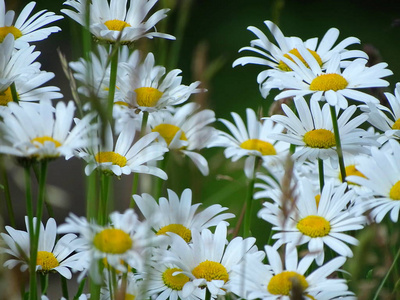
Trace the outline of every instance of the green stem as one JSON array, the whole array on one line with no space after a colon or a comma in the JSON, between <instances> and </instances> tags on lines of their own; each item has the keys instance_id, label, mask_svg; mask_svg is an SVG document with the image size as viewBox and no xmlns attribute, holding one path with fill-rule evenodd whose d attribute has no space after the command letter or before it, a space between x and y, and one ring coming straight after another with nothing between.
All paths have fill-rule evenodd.
<instances>
[{"instance_id":1,"label":"green stem","mask_svg":"<svg viewBox=\"0 0 400 300\"><path fill-rule=\"evenodd\" d=\"M250 226L251 228L252 208L253 198L255 179L255 175L258 165L259 159L257 156L254 161L253 171L252 178L249 179L247 196L245 204L245 211L243 227L243 237L250 237L251 235L251 231Z\"/></svg>"},{"instance_id":2,"label":"green stem","mask_svg":"<svg viewBox=\"0 0 400 300\"><path fill-rule=\"evenodd\" d=\"M49 282L49 275L47 274L40 274L41 286L41 293L42 295L46 295L47 293L48 286Z\"/></svg>"},{"instance_id":3,"label":"green stem","mask_svg":"<svg viewBox=\"0 0 400 300\"><path fill-rule=\"evenodd\" d=\"M158 202L158 200L162 195L162 189L164 182L164 180L160 178L156 177L156 183L154 196L156 201ZM164 171L166 171L166 169L168 162L169 156L169 152L164 153L164 157L162 161L161 159L160 165L160 169Z\"/></svg>"},{"instance_id":4,"label":"green stem","mask_svg":"<svg viewBox=\"0 0 400 300\"><path fill-rule=\"evenodd\" d=\"M30 167L25 165L24 169L26 194L26 204L28 219L28 226L30 243L29 276L29 300L36 300L37 298L36 272L36 264L37 250L36 253L32 244L34 243L35 236L33 220L32 190L31 186Z\"/></svg>"},{"instance_id":5,"label":"green stem","mask_svg":"<svg viewBox=\"0 0 400 300\"><path fill-rule=\"evenodd\" d=\"M143 115L142 119L141 130L140 137L143 137L146 133L147 125L149 114L149 112L145 111L143 111Z\"/></svg>"},{"instance_id":6,"label":"green stem","mask_svg":"<svg viewBox=\"0 0 400 300\"><path fill-rule=\"evenodd\" d=\"M4 195L7 207L8 214L10 223L13 228L17 227L16 226L15 217L12 202L10 193L9 184L6 168L3 163L2 156L1 159L1 165L0 167L3 174L3 181Z\"/></svg>"},{"instance_id":7,"label":"green stem","mask_svg":"<svg viewBox=\"0 0 400 300\"><path fill-rule=\"evenodd\" d=\"M343 151L342 149L339 131L336 113L335 106L330 106L331 115L335 138L336 148L336 152L337 152L340 170L342 182L346 182L346 173L343 155Z\"/></svg>"},{"instance_id":8,"label":"green stem","mask_svg":"<svg viewBox=\"0 0 400 300\"><path fill-rule=\"evenodd\" d=\"M15 101L18 105L19 101L19 97L18 94L16 90L15 82L13 82L10 87L13 100L14 103Z\"/></svg>"},{"instance_id":9,"label":"green stem","mask_svg":"<svg viewBox=\"0 0 400 300\"><path fill-rule=\"evenodd\" d=\"M88 176L86 178L86 184L87 188L86 199L86 215L88 220L94 220L96 217L96 211L98 207L97 204L97 199L98 199L96 191L97 191L97 178L98 172L93 172Z\"/></svg>"},{"instance_id":10,"label":"green stem","mask_svg":"<svg viewBox=\"0 0 400 300\"><path fill-rule=\"evenodd\" d=\"M60 276L61 282L61 284L62 294L65 299L69 299L68 287L68 283L66 278L62 276Z\"/></svg>"},{"instance_id":11,"label":"green stem","mask_svg":"<svg viewBox=\"0 0 400 300\"><path fill-rule=\"evenodd\" d=\"M135 204L134 200L132 196L136 194L138 191L139 179L139 175L138 173L134 173L133 176L132 190L132 194L129 208L134 208Z\"/></svg>"},{"instance_id":12,"label":"green stem","mask_svg":"<svg viewBox=\"0 0 400 300\"><path fill-rule=\"evenodd\" d=\"M400 252L400 248L399 248L394 258L394 260L389 269L386 273L385 276L379 286L374 296L373 300L379 299L378 298L378 297L384 285L393 269L397 263L398 258L399 260Z\"/></svg>"},{"instance_id":13,"label":"green stem","mask_svg":"<svg viewBox=\"0 0 400 300\"><path fill-rule=\"evenodd\" d=\"M100 206L98 220L98 224L103 225L107 224L108 216L109 195L110 176L109 175L102 172L101 177L101 187Z\"/></svg>"},{"instance_id":14,"label":"green stem","mask_svg":"<svg viewBox=\"0 0 400 300\"><path fill-rule=\"evenodd\" d=\"M321 194L324 186L324 168L323 161L322 159L318 159L319 176L320 190L320 192Z\"/></svg>"},{"instance_id":15,"label":"green stem","mask_svg":"<svg viewBox=\"0 0 400 300\"><path fill-rule=\"evenodd\" d=\"M118 64L118 55L119 57L118 48L118 44L115 44L112 49L111 56L111 63L110 80L109 84L108 103L108 120L112 121L112 114L113 110L114 100L116 85L117 76Z\"/></svg>"},{"instance_id":16,"label":"green stem","mask_svg":"<svg viewBox=\"0 0 400 300\"><path fill-rule=\"evenodd\" d=\"M212 299L211 294L208 288L206 286L206 289L205 300L211 300Z\"/></svg>"}]
</instances>

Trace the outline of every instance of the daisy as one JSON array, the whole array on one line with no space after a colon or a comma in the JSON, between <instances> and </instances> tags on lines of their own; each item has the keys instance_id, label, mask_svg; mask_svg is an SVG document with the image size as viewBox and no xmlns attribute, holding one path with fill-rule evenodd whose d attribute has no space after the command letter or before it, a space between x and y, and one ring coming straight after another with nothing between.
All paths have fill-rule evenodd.
<instances>
[{"instance_id":1,"label":"daisy","mask_svg":"<svg viewBox=\"0 0 400 300\"><path fill-rule=\"evenodd\" d=\"M28 3L23 9L14 23L15 12L12 10L6 11L4 0L0 0L0 43L2 43L7 35L11 33L15 40L15 48L20 49L27 46L28 43L46 39L51 34L61 30L59 27L53 26L42 28L44 26L58 20L62 19L64 17L56 15L52 12L47 12L47 10L42 10L30 17L29 17L36 4L35 2Z\"/></svg>"},{"instance_id":2,"label":"daisy","mask_svg":"<svg viewBox=\"0 0 400 300\"><path fill-rule=\"evenodd\" d=\"M54 218L49 218L45 228L41 222L40 227L38 248L36 266L36 271L42 273L57 272L62 276L68 279L72 278L71 270L76 271L82 271L85 261L80 253L73 254L74 251L78 251L83 245L83 241L78 238L75 234L70 233L63 236L56 242L57 232L57 226ZM26 271L29 267L30 247L30 238L28 228L28 220L26 216L25 220L27 231L17 230L7 225L5 230L9 233L0 233L1 236L8 248L2 248L1 251L14 257L5 261L4 266L11 269L19 265L22 272ZM36 218L34 218L32 223L36 224Z\"/></svg>"},{"instance_id":3,"label":"daisy","mask_svg":"<svg viewBox=\"0 0 400 300\"><path fill-rule=\"evenodd\" d=\"M332 57L327 64L326 69L322 69L317 60L303 47L297 47L300 53L308 65L308 67L299 59L294 55L290 55L293 60L282 57L282 60L292 68L294 72L282 72L272 71L270 75L274 79L266 81L260 89L266 89L277 88L285 90L276 96L275 100L291 97L299 97L311 94L311 100L326 101L332 106L337 106L343 109L347 107L348 103L347 99L368 103L379 103L379 100L369 94L359 91L358 89L372 88L377 87L386 87L390 83L381 78L394 74L387 67L387 63L381 63L368 67L366 65L368 61L364 59L357 59L351 62L341 71L340 64L340 55L336 53Z\"/></svg>"},{"instance_id":4,"label":"daisy","mask_svg":"<svg viewBox=\"0 0 400 300\"><path fill-rule=\"evenodd\" d=\"M150 194L132 195L139 209L151 227L153 228L157 235L165 234L169 232L172 232L182 237L186 242L190 242L192 238L192 230L200 231L206 228L212 227L222 222L227 224L224 220L235 217L230 213L220 214L228 209L218 204L215 204L196 214L196 212L201 204L196 204L192 205L192 191L189 189L185 189L180 198L173 190L168 189L168 198L161 197L158 204Z\"/></svg>"},{"instance_id":5,"label":"daisy","mask_svg":"<svg viewBox=\"0 0 400 300\"><path fill-rule=\"evenodd\" d=\"M295 295L297 299L333 299L319 296L323 293L329 293L338 296L342 296L353 295L348 290L344 279L333 279L328 277L342 266L346 260L344 257L337 257L326 264L309 273L311 264L313 260L310 256L306 256L298 262L298 254L296 248L292 248L286 247L286 251L284 261L276 250L270 246L265 246L265 250L270 265L265 265L260 261L251 256L247 256L240 264L234 267L234 271L232 277L232 286L234 293L246 299L266 299L271 300L275 299L286 300L293 299Z\"/></svg>"},{"instance_id":6,"label":"daisy","mask_svg":"<svg viewBox=\"0 0 400 300\"><path fill-rule=\"evenodd\" d=\"M214 137L215 129L207 125L215 122L215 113L211 110L207 109L199 111L200 106L195 103L189 103L176 109L174 113L167 111L161 111L153 113L149 116L148 124L151 130L160 134L160 141L164 142L169 149L179 152L184 155L188 156L195 164L204 176L209 175L209 170L207 161L202 155L197 152L208 145Z\"/></svg>"},{"instance_id":7,"label":"daisy","mask_svg":"<svg viewBox=\"0 0 400 300\"><path fill-rule=\"evenodd\" d=\"M324 244L342 256L352 257L353 253L346 243L354 245L358 245L358 240L343 232L362 229L365 222L365 216L355 215L347 210L348 205L354 196L354 191L345 192L348 184L344 183L335 189L331 180L326 182L320 196L318 203L312 188L312 183L306 179L302 179L299 183L293 196L292 203L287 204L283 204L280 196L273 200L277 203L264 202L264 207L258 213L259 217L274 225L273 230L279 231L271 237L277 240L274 247L278 247L283 244L290 243L291 247L308 243L308 249L311 255L315 258L318 265L322 264L324 260ZM286 215L283 214L282 205L291 206L286 210Z\"/></svg>"},{"instance_id":8,"label":"daisy","mask_svg":"<svg viewBox=\"0 0 400 300\"><path fill-rule=\"evenodd\" d=\"M9 87L18 77L22 75L29 76L32 74L38 73L40 70L40 65L38 62L34 62L39 55L41 53L37 51L33 52L35 46L26 47L20 50L15 51L14 46L15 42L13 36L10 34L8 34L0 45L0 93L3 99L3 94L11 94Z\"/></svg>"},{"instance_id":9,"label":"daisy","mask_svg":"<svg viewBox=\"0 0 400 300\"><path fill-rule=\"evenodd\" d=\"M120 63L121 69L118 73L117 85L121 94L121 101L127 102L125 104L134 110L153 112L165 108L169 106L181 104L188 100L191 94L203 91L197 88L201 82L197 81L188 86L181 84L183 78L180 76L181 70L175 69L167 73L164 67L155 65L155 59L153 54L149 53L143 63L139 64L136 68L124 63Z\"/></svg>"},{"instance_id":10,"label":"daisy","mask_svg":"<svg viewBox=\"0 0 400 300\"><path fill-rule=\"evenodd\" d=\"M156 37L171 39L175 39L173 36L155 31L149 32L151 29L155 29L155 25L161 20L165 18L169 9L160 9L145 20L151 9L157 2L157 0L129 0L129 6L126 0L101 0L99 1L91 1L89 8L90 12L89 30L97 39L112 43L118 41L122 44L130 44L143 37L151 38ZM68 0L63 4L71 7L73 9L61 9L62 12L83 26L86 26L86 8L87 4L86 0Z\"/></svg>"},{"instance_id":11,"label":"daisy","mask_svg":"<svg viewBox=\"0 0 400 300\"><path fill-rule=\"evenodd\" d=\"M372 209L370 213L371 217L378 223L382 221L386 214L390 213L390 219L394 222L398 222L400 207L400 190L400 163L398 159L400 152L400 147L397 141L393 140L388 140L388 147L383 147L383 149L379 149L375 147L371 148L371 157L360 157L358 160L358 169L365 176L348 176L347 180L354 182L364 187L372 192L372 197L363 204Z\"/></svg>"},{"instance_id":12,"label":"daisy","mask_svg":"<svg viewBox=\"0 0 400 300\"><path fill-rule=\"evenodd\" d=\"M85 169L86 176L90 174L97 168L107 173L114 174L118 176L131 174L132 172L137 173L150 174L166 180L167 176L164 171L147 163L163 159L163 154L169 150L164 145L154 142L160 134L156 133L149 133L138 140L134 142L136 132L135 121L126 122L125 126L119 135L114 146L113 135L110 125L105 127L105 138L104 145L101 145L100 138L96 140L100 142L85 149L81 149L77 154L77 156L84 159L88 164ZM101 133L98 133L100 137Z\"/></svg>"},{"instance_id":13,"label":"daisy","mask_svg":"<svg viewBox=\"0 0 400 300\"><path fill-rule=\"evenodd\" d=\"M337 160L336 144L329 104L323 105L322 110L317 100L311 100L309 107L304 98L300 97L293 101L299 116L296 115L287 105L283 104L282 108L286 116L278 115L271 116L271 119L287 129L287 133L283 134L273 134L272 138L290 143L298 146L295 153L293 155L293 159L297 160L301 163L308 159L312 161L319 159L329 159ZM337 119L340 137L343 153L352 154L365 153L369 153L369 146L378 145L373 134L357 127L367 120L368 116L364 114L353 117L356 110L356 106L350 106L341 113Z\"/></svg>"},{"instance_id":14,"label":"daisy","mask_svg":"<svg viewBox=\"0 0 400 300\"><path fill-rule=\"evenodd\" d=\"M8 110L1 113L3 120L0 124L0 131L2 131L2 137L3 143L0 147L0 152L20 157L24 157L37 160L55 158L63 155L67 160L72 156L74 151L79 148L84 147L88 144L87 135L94 127L89 124L93 117L91 114L85 116L82 120L74 119L75 103L71 101L66 104L59 101L54 109L49 103L44 102L38 103L38 108L28 107L22 107L14 103L8 103ZM74 120L76 124L71 130Z\"/></svg>"},{"instance_id":15,"label":"daisy","mask_svg":"<svg viewBox=\"0 0 400 300\"><path fill-rule=\"evenodd\" d=\"M281 125L277 124L270 120L260 121L253 110L248 108L246 109L247 123L247 127L239 115L233 112L231 114L235 122L235 124L223 119L219 120L228 128L232 135L232 136L222 131L218 131L218 135L214 139L209 145L209 147L222 147L226 148L224 152L225 156L232 159L232 161L236 161L245 156L248 156L245 162L245 172L247 177L250 178L253 176L255 157L259 157L266 161L277 160L286 155L290 145L285 142L277 142L270 136L274 133L278 133L282 132L283 128Z\"/></svg>"},{"instance_id":16,"label":"daisy","mask_svg":"<svg viewBox=\"0 0 400 300\"><path fill-rule=\"evenodd\" d=\"M227 230L226 224L222 223L217 225L214 235L208 229L204 229L200 232L196 231L192 232L193 243L189 244L177 235L171 235L172 242L170 250L170 255L166 256L168 261L176 265L190 280L183 285L182 294L184 298L194 294L201 293L205 294L205 287L209 290L213 299L220 295L225 295L226 291L230 291L230 277L233 267L239 263L245 255L255 255L261 259L263 258L263 253L257 250L254 238L243 239L239 237L234 238L230 243L226 244ZM178 270L174 275L181 274Z\"/></svg>"},{"instance_id":17,"label":"daisy","mask_svg":"<svg viewBox=\"0 0 400 300\"><path fill-rule=\"evenodd\" d=\"M105 272L105 277L104 279L105 285L103 285L101 289L100 300L111 300L119 297L117 295L124 294L126 299L148 299L148 295L146 293L144 289L147 282L143 281L142 276L130 273L127 273L126 279L125 283L123 279L119 279L117 285L113 290L114 291L113 296L110 292L108 285L110 283L109 278L109 273ZM125 287L125 290L123 294L123 287Z\"/></svg>"},{"instance_id":18,"label":"daisy","mask_svg":"<svg viewBox=\"0 0 400 300\"><path fill-rule=\"evenodd\" d=\"M107 265L119 271L123 272L127 272L127 265L141 272L143 271L144 262L148 255L146 252L150 247L162 245L166 241L164 237L150 235L150 227L145 223L139 221L136 214L131 208L122 213L114 212L110 214L109 218L110 222L103 227L93 222L89 222L83 217L78 217L72 214L66 218L66 223L58 227L58 232L63 233L70 232L79 233L80 237L85 241L85 247L82 251L84 256L89 260L90 267L89 270L90 274L97 283L100 279L99 261L106 260ZM87 270L84 270L80 277L81 279Z\"/></svg>"}]
</instances>

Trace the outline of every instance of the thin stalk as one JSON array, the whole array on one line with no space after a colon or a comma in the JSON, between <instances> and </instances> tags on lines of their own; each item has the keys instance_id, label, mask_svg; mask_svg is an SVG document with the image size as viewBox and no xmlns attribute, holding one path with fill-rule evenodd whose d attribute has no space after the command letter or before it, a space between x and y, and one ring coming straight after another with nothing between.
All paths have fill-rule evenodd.
<instances>
[{"instance_id":1,"label":"thin stalk","mask_svg":"<svg viewBox=\"0 0 400 300\"><path fill-rule=\"evenodd\" d=\"M378 298L378 297L384 285L393 269L396 265L400 255L400 248L399 248L394 258L394 260L389 269L385 275L385 276L379 286L374 296L373 300L379 299Z\"/></svg>"},{"instance_id":2,"label":"thin stalk","mask_svg":"<svg viewBox=\"0 0 400 300\"><path fill-rule=\"evenodd\" d=\"M32 245L34 241L35 237L34 230L33 217L32 194L31 182L30 171L30 167L25 165L24 169L25 179L26 209L27 207L28 222L29 236L31 247L30 246L29 273L29 300L36 300L37 298L36 270L36 261L37 253Z\"/></svg>"},{"instance_id":3,"label":"thin stalk","mask_svg":"<svg viewBox=\"0 0 400 300\"><path fill-rule=\"evenodd\" d=\"M118 55L119 57L118 48L118 44L114 44L111 54L111 65L110 78L108 98L108 120L112 121L112 114L113 110L114 100L116 85L117 76L118 64Z\"/></svg>"},{"instance_id":4,"label":"thin stalk","mask_svg":"<svg viewBox=\"0 0 400 300\"><path fill-rule=\"evenodd\" d=\"M8 214L10 223L13 228L17 227L16 226L15 217L12 203L11 198L9 186L9 183L7 174L6 169L3 163L2 162L4 161L1 161L1 169L3 177L3 181L4 195L7 207Z\"/></svg>"},{"instance_id":5,"label":"thin stalk","mask_svg":"<svg viewBox=\"0 0 400 300\"><path fill-rule=\"evenodd\" d=\"M141 129L140 137L143 137L146 133L147 125L149 114L149 112L145 111L143 111L143 116L142 120Z\"/></svg>"},{"instance_id":6,"label":"thin stalk","mask_svg":"<svg viewBox=\"0 0 400 300\"><path fill-rule=\"evenodd\" d=\"M139 175L138 173L134 173L133 175L132 192L132 196L136 194L138 189L139 181ZM130 206L128 207L133 208L134 208L135 204L133 197L131 197Z\"/></svg>"},{"instance_id":7,"label":"thin stalk","mask_svg":"<svg viewBox=\"0 0 400 300\"><path fill-rule=\"evenodd\" d=\"M97 199L98 199L96 191L97 191L97 178L98 172L93 172L88 176L86 178L86 184L87 188L86 199L86 211L87 219L90 220L95 219L96 215L97 203Z\"/></svg>"},{"instance_id":8,"label":"thin stalk","mask_svg":"<svg viewBox=\"0 0 400 300\"><path fill-rule=\"evenodd\" d=\"M66 278L64 276L60 276L61 282L62 295L65 299L69 299L68 287L68 283Z\"/></svg>"},{"instance_id":9,"label":"thin stalk","mask_svg":"<svg viewBox=\"0 0 400 300\"><path fill-rule=\"evenodd\" d=\"M208 288L206 286L206 289L205 300L211 300L212 299L211 294Z\"/></svg>"},{"instance_id":10,"label":"thin stalk","mask_svg":"<svg viewBox=\"0 0 400 300\"><path fill-rule=\"evenodd\" d=\"M318 159L319 176L320 190L321 194L324 186L324 170L323 161L322 159Z\"/></svg>"},{"instance_id":11,"label":"thin stalk","mask_svg":"<svg viewBox=\"0 0 400 300\"><path fill-rule=\"evenodd\" d=\"M49 282L49 275L47 274L40 274L41 286L41 293L42 295L46 295L47 293L48 286Z\"/></svg>"},{"instance_id":12,"label":"thin stalk","mask_svg":"<svg viewBox=\"0 0 400 300\"><path fill-rule=\"evenodd\" d=\"M86 282L86 278L85 278L80 282L77 293L76 294L73 299L75 299L73 300L80 299L78 298L82 295L84 287ZM66 299L68 299L67 296ZM68 289L67 292L68 294Z\"/></svg>"},{"instance_id":13,"label":"thin stalk","mask_svg":"<svg viewBox=\"0 0 400 300\"><path fill-rule=\"evenodd\" d=\"M338 157L339 164L342 181L343 182L347 181L346 180L346 173L344 161L343 156L343 151L342 149L340 137L338 125L336 113L335 106L330 106L331 115L334 132L336 146L336 150Z\"/></svg>"},{"instance_id":14,"label":"thin stalk","mask_svg":"<svg viewBox=\"0 0 400 300\"><path fill-rule=\"evenodd\" d=\"M109 194L110 176L107 174L102 173L101 176L101 187L100 206L98 219L98 223L101 225L105 225L107 221L108 217Z\"/></svg>"},{"instance_id":15,"label":"thin stalk","mask_svg":"<svg viewBox=\"0 0 400 300\"><path fill-rule=\"evenodd\" d=\"M164 180L160 178L156 177L156 183L154 196L157 202L160 197L161 197L162 193L162 189L164 182ZM161 159L160 165L160 169L164 171L166 171L167 166L169 158L169 154L167 151L164 155L164 157L162 161Z\"/></svg>"},{"instance_id":16,"label":"thin stalk","mask_svg":"<svg viewBox=\"0 0 400 300\"><path fill-rule=\"evenodd\" d=\"M251 235L251 228L250 230L252 214L253 194L254 192L255 176L258 165L259 160L258 156L254 161L253 171L252 176L253 177L249 179L248 187L248 191L245 204L246 209L245 210L244 220L243 227L243 237L250 237Z\"/></svg>"},{"instance_id":17,"label":"thin stalk","mask_svg":"<svg viewBox=\"0 0 400 300\"><path fill-rule=\"evenodd\" d=\"M18 94L16 90L15 82L13 82L10 87L11 91L11 95L12 95L13 102L16 102L18 105L19 101L19 97Z\"/></svg>"}]
</instances>

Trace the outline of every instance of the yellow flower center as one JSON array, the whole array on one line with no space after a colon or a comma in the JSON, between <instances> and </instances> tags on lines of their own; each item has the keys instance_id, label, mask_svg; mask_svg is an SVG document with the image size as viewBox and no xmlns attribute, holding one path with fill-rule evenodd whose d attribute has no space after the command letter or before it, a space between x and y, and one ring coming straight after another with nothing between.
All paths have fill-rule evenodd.
<instances>
[{"instance_id":1,"label":"yellow flower center","mask_svg":"<svg viewBox=\"0 0 400 300\"><path fill-rule=\"evenodd\" d=\"M328 235L331 229L330 223L324 218L320 216L310 215L300 220L296 226L299 231L305 235L309 236L313 238L318 237L322 237Z\"/></svg>"},{"instance_id":2,"label":"yellow flower center","mask_svg":"<svg viewBox=\"0 0 400 300\"><path fill-rule=\"evenodd\" d=\"M125 300L135 300L135 295L130 294L126 293L125 296Z\"/></svg>"},{"instance_id":3,"label":"yellow flower center","mask_svg":"<svg viewBox=\"0 0 400 300\"><path fill-rule=\"evenodd\" d=\"M389 193L391 199L394 200L400 200L400 181L397 181L393 186L390 191L390 195Z\"/></svg>"},{"instance_id":4,"label":"yellow flower center","mask_svg":"<svg viewBox=\"0 0 400 300\"><path fill-rule=\"evenodd\" d=\"M345 167L345 170L346 176L350 176L352 175L361 177L366 178L368 178L358 170L354 164L353 164ZM348 181L348 184L357 185L359 184L353 183L355 182ZM342 181L342 177L340 172L339 175L339 180Z\"/></svg>"},{"instance_id":5,"label":"yellow flower center","mask_svg":"<svg viewBox=\"0 0 400 300\"><path fill-rule=\"evenodd\" d=\"M59 266L59 263L56 257L55 257L53 253L45 251L38 251L37 256L36 265L41 266L42 268L41 272L47 272Z\"/></svg>"},{"instance_id":6,"label":"yellow flower center","mask_svg":"<svg viewBox=\"0 0 400 300\"><path fill-rule=\"evenodd\" d=\"M288 54L289 53L296 56L298 58L299 58L306 67L309 68L309 66L305 60L300 54L298 50L299 49L293 48L295 49L290 50L287 54L284 55L284 57L289 59L294 62L293 58ZM283 71L292 71L292 70L287 64L282 61L280 61L277 67ZM320 57L317 52L313 51L314 50L307 49L317 61L320 66L322 66L322 61Z\"/></svg>"},{"instance_id":7,"label":"yellow flower center","mask_svg":"<svg viewBox=\"0 0 400 300\"><path fill-rule=\"evenodd\" d=\"M398 119L398 121L397 119L393 125L392 124L392 129L396 130L400 130L400 119Z\"/></svg>"},{"instance_id":8,"label":"yellow flower center","mask_svg":"<svg viewBox=\"0 0 400 300\"><path fill-rule=\"evenodd\" d=\"M125 28L127 27L131 27L132 26L128 23L124 21L115 19L113 20L109 20L104 23L105 26L110 30L117 31L121 31Z\"/></svg>"},{"instance_id":9,"label":"yellow flower center","mask_svg":"<svg viewBox=\"0 0 400 300\"><path fill-rule=\"evenodd\" d=\"M176 234L183 238L186 242L190 242L191 238L191 233L190 229L189 229L184 226L180 224L170 224L166 226L165 226L158 230L157 235L165 235L169 232L175 233Z\"/></svg>"},{"instance_id":10,"label":"yellow flower center","mask_svg":"<svg viewBox=\"0 0 400 300\"><path fill-rule=\"evenodd\" d=\"M131 249L133 242L128 233L120 229L109 228L103 230L96 234L93 240L94 246L99 250L105 253L116 254L124 254L127 250Z\"/></svg>"},{"instance_id":11,"label":"yellow flower center","mask_svg":"<svg viewBox=\"0 0 400 300\"><path fill-rule=\"evenodd\" d=\"M257 139L250 139L245 141L240 144L240 147L247 150L255 150L260 152L263 156L268 155L277 155L276 151L274 147L271 143Z\"/></svg>"},{"instance_id":12,"label":"yellow flower center","mask_svg":"<svg viewBox=\"0 0 400 300\"><path fill-rule=\"evenodd\" d=\"M162 96L163 94L162 92L155 88L149 87L142 87L134 90L137 96L136 100L138 105L140 106L147 107L154 107Z\"/></svg>"},{"instance_id":13,"label":"yellow flower center","mask_svg":"<svg viewBox=\"0 0 400 300\"><path fill-rule=\"evenodd\" d=\"M272 277L269 282L267 288L270 293L274 295L282 295L289 296L293 286L301 287L302 291L305 291L308 287L308 283L303 275L297 273L293 271L285 271Z\"/></svg>"},{"instance_id":14,"label":"yellow flower center","mask_svg":"<svg viewBox=\"0 0 400 300\"><path fill-rule=\"evenodd\" d=\"M182 271L181 269L177 268L169 268L162 273L162 278L165 285L173 290L177 290L178 291L182 290L184 285L190 280L189 277L182 273L180 273L174 276L173 274L176 272Z\"/></svg>"},{"instance_id":15,"label":"yellow flower center","mask_svg":"<svg viewBox=\"0 0 400 300\"><path fill-rule=\"evenodd\" d=\"M127 106L128 107L129 106L128 103L127 103L123 101L117 101L113 103L115 104L113 105Z\"/></svg>"},{"instance_id":16,"label":"yellow flower center","mask_svg":"<svg viewBox=\"0 0 400 300\"><path fill-rule=\"evenodd\" d=\"M310 85L310 90L317 91L326 91L331 90L336 91L345 89L347 87L348 83L347 81L342 75L334 73L331 73L327 74L322 74L313 79L313 80Z\"/></svg>"},{"instance_id":17,"label":"yellow flower center","mask_svg":"<svg viewBox=\"0 0 400 300\"><path fill-rule=\"evenodd\" d=\"M2 43L7 35L10 33L13 34L15 40L19 38L23 35L21 31L17 28L13 26L6 26L4 27L0 27L0 43Z\"/></svg>"},{"instance_id":18,"label":"yellow flower center","mask_svg":"<svg viewBox=\"0 0 400 300\"><path fill-rule=\"evenodd\" d=\"M321 195L319 194L315 196L315 199L317 208L318 208L320 201Z\"/></svg>"},{"instance_id":19,"label":"yellow flower center","mask_svg":"<svg viewBox=\"0 0 400 300\"><path fill-rule=\"evenodd\" d=\"M12 92L11 94L11 89L9 86L7 89L2 92L0 92L0 106L7 106L8 103L13 101Z\"/></svg>"},{"instance_id":20,"label":"yellow flower center","mask_svg":"<svg viewBox=\"0 0 400 300\"><path fill-rule=\"evenodd\" d=\"M225 267L221 264L217 262L206 260L200 264L192 270L192 274L198 279L202 278L208 280L206 281L218 280L222 280L226 283L229 279L229 275Z\"/></svg>"},{"instance_id":21,"label":"yellow flower center","mask_svg":"<svg viewBox=\"0 0 400 300\"><path fill-rule=\"evenodd\" d=\"M163 137L167 144L169 146L171 142L179 130L181 130L179 127L171 124L160 124L158 125L152 129L153 132L157 132ZM187 141L187 138L184 132L182 130L181 133L180 140Z\"/></svg>"},{"instance_id":22,"label":"yellow flower center","mask_svg":"<svg viewBox=\"0 0 400 300\"><path fill-rule=\"evenodd\" d=\"M44 142L50 142L54 143L54 144L56 148L61 146L61 144L60 142L56 140L51 137L47 136L42 136L44 137L37 137L32 139L31 142L32 144L39 143L43 145L46 143ZM36 144L35 146L38 148L38 147Z\"/></svg>"},{"instance_id":23,"label":"yellow flower center","mask_svg":"<svg viewBox=\"0 0 400 300\"><path fill-rule=\"evenodd\" d=\"M327 149L332 147L336 145L335 138L334 134L330 131L326 129L314 129L304 134L303 140L305 144L309 147L314 148L318 148Z\"/></svg>"},{"instance_id":24,"label":"yellow flower center","mask_svg":"<svg viewBox=\"0 0 400 300\"><path fill-rule=\"evenodd\" d=\"M118 153L112 152L113 151L109 152L100 152L96 154L95 159L98 163L103 163L110 162L114 165L119 165L117 166L123 167L126 165L127 161L127 159L123 156Z\"/></svg>"}]
</instances>

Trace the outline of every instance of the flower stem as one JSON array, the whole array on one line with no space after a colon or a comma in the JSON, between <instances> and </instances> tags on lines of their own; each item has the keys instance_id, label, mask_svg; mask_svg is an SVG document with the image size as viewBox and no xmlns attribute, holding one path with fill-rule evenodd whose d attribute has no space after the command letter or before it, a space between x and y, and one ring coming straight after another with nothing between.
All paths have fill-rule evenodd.
<instances>
[{"instance_id":1,"label":"flower stem","mask_svg":"<svg viewBox=\"0 0 400 300\"><path fill-rule=\"evenodd\" d=\"M2 172L3 178L3 185L4 195L7 207L10 224L14 229L16 226L15 217L10 193L9 184L6 168L3 163L3 155L0 159L1 159L1 165L0 167Z\"/></svg>"},{"instance_id":2,"label":"flower stem","mask_svg":"<svg viewBox=\"0 0 400 300\"><path fill-rule=\"evenodd\" d=\"M118 64L118 55L119 57L118 48L118 44L115 44L112 49L111 56L111 63L110 80L109 84L108 103L108 120L112 121L112 116L114 101L116 85L117 76Z\"/></svg>"},{"instance_id":3,"label":"flower stem","mask_svg":"<svg viewBox=\"0 0 400 300\"><path fill-rule=\"evenodd\" d=\"M62 294L65 299L69 299L67 279L64 276L60 276L61 282L61 284Z\"/></svg>"},{"instance_id":4,"label":"flower stem","mask_svg":"<svg viewBox=\"0 0 400 300\"><path fill-rule=\"evenodd\" d=\"M146 133L147 125L149 114L149 112L145 111L143 111L143 115L142 119L141 130L140 137L143 137Z\"/></svg>"},{"instance_id":5,"label":"flower stem","mask_svg":"<svg viewBox=\"0 0 400 300\"><path fill-rule=\"evenodd\" d=\"M164 182L164 180L160 178L156 177L156 183L154 196L156 201L158 202L158 200L162 195L162 190ZM160 168L161 170L166 171L166 169L168 162L169 156L169 152L165 152L163 160L160 163Z\"/></svg>"},{"instance_id":6,"label":"flower stem","mask_svg":"<svg viewBox=\"0 0 400 300\"><path fill-rule=\"evenodd\" d=\"M110 176L107 174L102 173L101 176L101 186L100 205L98 217L98 224L103 225L107 224L109 199L109 192Z\"/></svg>"},{"instance_id":7,"label":"flower stem","mask_svg":"<svg viewBox=\"0 0 400 300\"><path fill-rule=\"evenodd\" d=\"M336 148L336 152L337 152L340 170L342 181L343 182L347 181L346 180L346 173L344 161L343 156L343 151L342 149L340 137L338 125L336 113L335 106L330 106L331 115L334 132L335 138Z\"/></svg>"},{"instance_id":8,"label":"flower stem","mask_svg":"<svg viewBox=\"0 0 400 300\"><path fill-rule=\"evenodd\" d=\"M318 159L319 176L320 190L320 192L321 194L324 186L324 168L323 161L322 159Z\"/></svg>"},{"instance_id":9,"label":"flower stem","mask_svg":"<svg viewBox=\"0 0 400 300\"><path fill-rule=\"evenodd\" d=\"M250 226L251 228L252 210L253 195L254 189L255 179L255 175L257 167L258 167L259 159L257 156L254 161L253 172L252 176L249 180L248 185L248 190L245 205L245 211L243 227L243 237L250 237L251 235L251 231Z\"/></svg>"}]
</instances>

